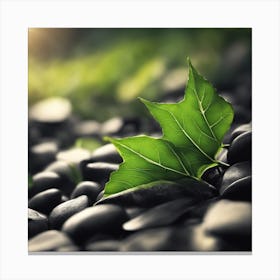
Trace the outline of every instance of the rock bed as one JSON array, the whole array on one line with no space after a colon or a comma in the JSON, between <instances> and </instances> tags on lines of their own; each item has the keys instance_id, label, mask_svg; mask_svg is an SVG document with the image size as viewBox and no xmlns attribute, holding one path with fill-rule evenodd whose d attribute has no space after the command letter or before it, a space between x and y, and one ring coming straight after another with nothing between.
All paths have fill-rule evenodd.
<instances>
[{"instance_id":1,"label":"rock bed","mask_svg":"<svg viewBox=\"0 0 280 280\"><path fill-rule=\"evenodd\" d=\"M229 144L218 157L229 164L228 168L221 167L208 170L203 176L204 181L198 182L191 180L183 185L179 182L154 184L150 189L134 189L103 198L103 189L112 171L117 170L122 160L113 145L103 143L101 138L105 135L123 137L140 133L157 134L161 132L156 124L135 118L131 119L115 118L101 124L95 121L80 121L73 117L70 106L65 99L46 101L31 108L29 126L29 172L33 178L28 193L28 220L29 252L55 251L60 252L94 251L130 251L134 252L143 251L251 251L251 144L252 134L251 129L250 92L246 95L235 94L233 101L235 116L232 128L225 137L225 143ZM81 137L89 137L98 141L103 145L92 152L80 147L71 147L76 139ZM55 103L55 110L50 107ZM225 99L229 96L224 94Z\"/></svg>"}]
</instances>

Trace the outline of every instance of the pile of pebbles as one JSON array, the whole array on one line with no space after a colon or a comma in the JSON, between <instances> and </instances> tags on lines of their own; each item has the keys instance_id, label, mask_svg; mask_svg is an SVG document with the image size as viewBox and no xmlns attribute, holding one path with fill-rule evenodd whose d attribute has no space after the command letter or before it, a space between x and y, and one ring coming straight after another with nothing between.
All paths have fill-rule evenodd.
<instances>
[{"instance_id":1,"label":"pile of pebbles","mask_svg":"<svg viewBox=\"0 0 280 280\"><path fill-rule=\"evenodd\" d=\"M190 179L183 182L157 183L147 189L132 189L103 198L104 186L109 179L110 173L118 169L122 159L113 145L102 142L102 136L107 135L121 137L143 133L156 135L159 131L159 127L151 121L147 123L139 119L114 118L102 123L94 121L80 121L72 115L70 102L60 98L50 99L40 102L30 109L29 128L29 174L33 177L28 192L28 220L29 252L36 252L119 251L123 252L156 251L251 251L251 195L252 191L251 174L251 143L252 139L251 118L250 89L244 90L244 86L241 92L230 95L224 92L224 98L231 98L236 113L232 127L225 137L226 146L218 157L222 161L228 163L229 167L212 168L203 174L203 181L199 182ZM101 146L92 152L72 145L80 137L90 137L100 142Z\"/></svg>"}]
</instances>

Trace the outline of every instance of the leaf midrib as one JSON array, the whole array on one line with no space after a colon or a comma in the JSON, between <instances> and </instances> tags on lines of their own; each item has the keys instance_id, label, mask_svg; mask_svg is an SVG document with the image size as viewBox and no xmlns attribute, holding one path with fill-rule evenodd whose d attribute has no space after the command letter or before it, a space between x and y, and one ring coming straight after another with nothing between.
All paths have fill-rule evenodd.
<instances>
[{"instance_id":1,"label":"leaf midrib","mask_svg":"<svg viewBox=\"0 0 280 280\"><path fill-rule=\"evenodd\" d=\"M176 123L184 134L198 150L206 157L211 161L213 162L217 162L205 152L192 138L187 132L181 125L176 118L173 113L163 108L159 107L160 109L165 111L169 113L175 121Z\"/></svg>"},{"instance_id":2,"label":"leaf midrib","mask_svg":"<svg viewBox=\"0 0 280 280\"><path fill-rule=\"evenodd\" d=\"M140 157L146 161L160 167L164 169L166 169L175 173L177 173L184 176L190 177L189 173L187 174L169 167L163 165L139 153L125 145L120 143L117 144L119 145L133 153Z\"/></svg>"}]
</instances>

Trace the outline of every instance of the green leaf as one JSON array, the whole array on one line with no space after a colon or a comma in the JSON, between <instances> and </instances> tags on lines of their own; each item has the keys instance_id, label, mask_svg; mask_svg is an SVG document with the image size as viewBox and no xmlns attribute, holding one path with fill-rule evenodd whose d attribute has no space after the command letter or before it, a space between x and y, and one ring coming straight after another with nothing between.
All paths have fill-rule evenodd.
<instances>
[{"instance_id":1,"label":"green leaf","mask_svg":"<svg viewBox=\"0 0 280 280\"><path fill-rule=\"evenodd\" d=\"M163 134L162 138L154 138L146 136L139 136L120 139L105 138L114 144L125 161L120 166L119 170L112 173L110 180L105 187L105 194L112 194L130 188L158 180L177 180L187 177L192 177L196 179L200 179L204 171L219 164L215 157L222 147L222 139L229 128L233 119L233 111L232 106L219 96L213 86L196 71L189 61L189 80L186 89L184 98L181 102L172 104L151 102L146 100L141 99L155 119L158 121L162 128Z\"/></svg>"}]
</instances>

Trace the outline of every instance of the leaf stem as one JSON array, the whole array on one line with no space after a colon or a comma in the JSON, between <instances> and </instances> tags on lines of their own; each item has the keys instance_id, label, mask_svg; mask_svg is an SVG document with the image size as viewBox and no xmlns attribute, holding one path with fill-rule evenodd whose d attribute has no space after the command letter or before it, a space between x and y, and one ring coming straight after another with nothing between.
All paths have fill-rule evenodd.
<instances>
[{"instance_id":1,"label":"leaf stem","mask_svg":"<svg viewBox=\"0 0 280 280\"><path fill-rule=\"evenodd\" d=\"M230 144L222 144L222 148L229 148L230 146Z\"/></svg>"},{"instance_id":2,"label":"leaf stem","mask_svg":"<svg viewBox=\"0 0 280 280\"><path fill-rule=\"evenodd\" d=\"M217 161L218 164L224 167L229 167L230 165L226 163L221 161Z\"/></svg>"}]
</instances>

